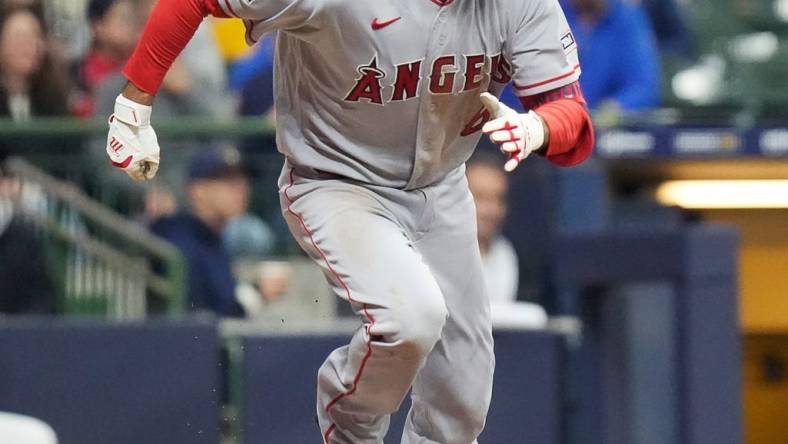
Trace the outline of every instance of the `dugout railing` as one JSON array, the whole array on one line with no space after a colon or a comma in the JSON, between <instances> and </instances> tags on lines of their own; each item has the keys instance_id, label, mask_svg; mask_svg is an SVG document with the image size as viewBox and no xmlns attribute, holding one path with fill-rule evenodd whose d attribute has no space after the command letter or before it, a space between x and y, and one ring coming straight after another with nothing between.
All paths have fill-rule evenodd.
<instances>
[{"instance_id":1,"label":"dugout railing","mask_svg":"<svg viewBox=\"0 0 788 444\"><path fill-rule=\"evenodd\" d=\"M156 301L166 312L177 313L182 311L185 298L185 266L182 256L174 246L152 235L142 226L90 198L74 184L54 177L21 158L11 157L2 165L7 185L4 199L12 203L13 215L35 234L36 243L28 248L43 248L48 270L40 278L51 279L57 295L59 309L68 314L92 314L118 319L140 318L146 316L151 301ZM24 252L20 252L19 260L24 260Z\"/></svg>"},{"instance_id":2,"label":"dugout railing","mask_svg":"<svg viewBox=\"0 0 788 444\"><path fill-rule=\"evenodd\" d=\"M281 167L281 157L274 148L274 128L262 118L245 118L221 120L195 117L185 117L176 119L164 119L155 126L162 149L162 167L156 181L144 184L136 183L108 165L105 152L107 120L84 120L69 118L42 118L27 122L16 122L0 118L0 180L4 175L13 177L20 189L14 203L15 214L37 231L46 251L47 271L58 301L58 311L67 314L86 314L119 318L134 318L156 313L176 314L183 311L185 298L185 264L177 250L151 234L145 227L150 221L144 219L146 193L152 188L162 187L173 192L179 205L184 204L183 174L193 153L212 145L229 144L242 149L254 188L262 191L252 194L252 208L255 213L267 214L278 209L276 194L276 178ZM275 254L288 254L295 250L290 244L276 245Z\"/></svg>"}]
</instances>

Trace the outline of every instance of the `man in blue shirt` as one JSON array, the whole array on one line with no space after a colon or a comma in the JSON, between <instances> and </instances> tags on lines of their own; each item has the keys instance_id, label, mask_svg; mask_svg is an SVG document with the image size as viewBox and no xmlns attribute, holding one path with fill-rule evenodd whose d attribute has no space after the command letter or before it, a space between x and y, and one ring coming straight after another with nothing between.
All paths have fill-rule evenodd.
<instances>
[{"instance_id":1,"label":"man in blue shirt","mask_svg":"<svg viewBox=\"0 0 788 444\"><path fill-rule=\"evenodd\" d=\"M654 33L660 49L663 54L667 54L688 60L692 60L695 49L694 37L688 28L686 20L682 13L682 11L676 0L643 0L643 7L647 14L653 27Z\"/></svg>"},{"instance_id":2,"label":"man in blue shirt","mask_svg":"<svg viewBox=\"0 0 788 444\"><path fill-rule=\"evenodd\" d=\"M644 11L636 1L614 0L560 0L567 19L576 39L582 73L580 81L584 95L590 109L611 108L624 111L635 111L659 106L661 69L656 41L652 27ZM504 102L517 105L517 98L507 89Z\"/></svg>"},{"instance_id":3,"label":"man in blue shirt","mask_svg":"<svg viewBox=\"0 0 788 444\"><path fill-rule=\"evenodd\" d=\"M221 316L241 317L245 314L235 295L236 282L232 274L230 259L222 240L222 231L230 220L243 214L248 207L250 191L247 180L240 163L240 156L237 150L228 148L215 148L199 153L193 160L189 170L188 197L190 207L173 216L160 219L153 223L151 231L179 247L186 260L188 269L188 307L194 311L204 310L213 312Z\"/></svg>"}]
</instances>

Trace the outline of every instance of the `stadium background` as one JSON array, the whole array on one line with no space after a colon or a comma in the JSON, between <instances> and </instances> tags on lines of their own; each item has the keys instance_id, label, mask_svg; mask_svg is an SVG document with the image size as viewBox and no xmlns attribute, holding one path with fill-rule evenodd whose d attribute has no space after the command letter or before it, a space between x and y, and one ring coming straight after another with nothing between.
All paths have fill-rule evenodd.
<instances>
[{"instance_id":1,"label":"stadium background","mask_svg":"<svg viewBox=\"0 0 788 444\"><path fill-rule=\"evenodd\" d=\"M28 112L4 105L0 129L0 213L4 228L0 237L0 295L5 313L0 318L0 410L38 417L53 426L62 443L307 443L317 437L312 411L315 370L328 351L345 340L356 324L321 286L321 277L292 244L279 215L275 183L282 162L274 147L275 117L269 113L271 39L252 50L242 45L243 25L233 21L209 21L191 59L200 61L196 69L183 59L185 75L172 79L171 93L154 120L169 168L151 186L136 186L108 167L103 155L107 93L118 90L117 66L94 54L97 22L106 9L91 17L84 0L4 0L3 9L29 7L43 20L47 56L30 96L64 97L61 106L53 99ZM519 299L543 305L552 318L540 328L504 328L496 330L498 364L495 398L483 443L673 444L718 443L778 444L788 442L784 412L788 405L788 257L788 2L781 0L727 0L635 1L623 2L649 16L659 54L655 73L660 92L654 102L629 106L603 100L594 109L598 140L595 158L577 169L560 170L534 158L512 178L505 232L520 256ZM187 267L177 248L150 233L145 225L182 202L187 166L198 153L230 145L240 150L252 187L250 211L267 226L264 241L250 228L233 239L261 249L240 252L234 268L240 282L264 286L260 274L287 282L246 321L188 309ZM114 18L128 21L132 38L152 1L133 1ZM12 35L0 34L0 53L17 44ZM595 47L595 51L617 54L619 47Z\"/></svg>"}]
</instances>

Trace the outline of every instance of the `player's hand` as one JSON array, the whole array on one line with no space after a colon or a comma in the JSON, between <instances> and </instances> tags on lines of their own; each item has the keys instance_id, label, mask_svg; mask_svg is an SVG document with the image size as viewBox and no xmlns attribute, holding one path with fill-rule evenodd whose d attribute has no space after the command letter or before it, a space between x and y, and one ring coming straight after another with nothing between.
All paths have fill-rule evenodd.
<instances>
[{"instance_id":1,"label":"player's hand","mask_svg":"<svg viewBox=\"0 0 788 444\"><path fill-rule=\"evenodd\" d=\"M491 115L491 120L483 126L483 132L489 136L491 141L500 145L500 150L509 158L504 166L505 171L511 172L534 151L542 148L545 142L545 128L542 120L533 110L525 114L521 114L502 103L492 94L485 92L480 97L482 102Z\"/></svg>"},{"instance_id":2,"label":"player's hand","mask_svg":"<svg viewBox=\"0 0 788 444\"><path fill-rule=\"evenodd\" d=\"M109 119L109 129L106 150L113 166L122 169L135 181L151 180L158 170L160 157L160 150L156 134L150 123L150 119L152 107L140 104L125 97L121 94L117 97L114 109L114 113Z\"/></svg>"}]
</instances>

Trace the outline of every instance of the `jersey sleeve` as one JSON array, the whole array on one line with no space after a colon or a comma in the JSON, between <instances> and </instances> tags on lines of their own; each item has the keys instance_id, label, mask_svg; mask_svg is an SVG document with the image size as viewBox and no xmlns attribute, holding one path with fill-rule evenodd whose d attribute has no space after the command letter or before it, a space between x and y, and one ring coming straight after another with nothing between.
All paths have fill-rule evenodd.
<instances>
[{"instance_id":1,"label":"jersey sleeve","mask_svg":"<svg viewBox=\"0 0 788 444\"><path fill-rule=\"evenodd\" d=\"M577 81L580 75L580 67L577 51L577 45L558 0L521 0L525 11L511 27L513 31L508 40L508 51L512 60L513 78L513 88L517 96L524 97L556 89Z\"/></svg>"},{"instance_id":2,"label":"jersey sleeve","mask_svg":"<svg viewBox=\"0 0 788 444\"><path fill-rule=\"evenodd\" d=\"M151 94L156 94L169 68L191 39L205 16L212 15L216 17L243 17L247 28L247 41L254 43L259 36L268 31L278 29L304 28L317 13L318 6L323 4L324 0L159 0L149 18L139 42L123 71L127 78L140 89Z\"/></svg>"},{"instance_id":3,"label":"jersey sleeve","mask_svg":"<svg viewBox=\"0 0 788 444\"><path fill-rule=\"evenodd\" d=\"M247 41L251 44L255 43L263 34L274 31L303 29L314 23L319 12L325 3L325 0L216 0L221 8L228 16L243 19L247 29Z\"/></svg>"},{"instance_id":4,"label":"jersey sleeve","mask_svg":"<svg viewBox=\"0 0 788 444\"><path fill-rule=\"evenodd\" d=\"M219 7L216 0L159 0L154 8L145 26L141 37L135 49L123 71L127 78L140 89L151 94L156 94L167 72L175 60L187 45L206 16L227 17Z\"/></svg>"}]
</instances>

